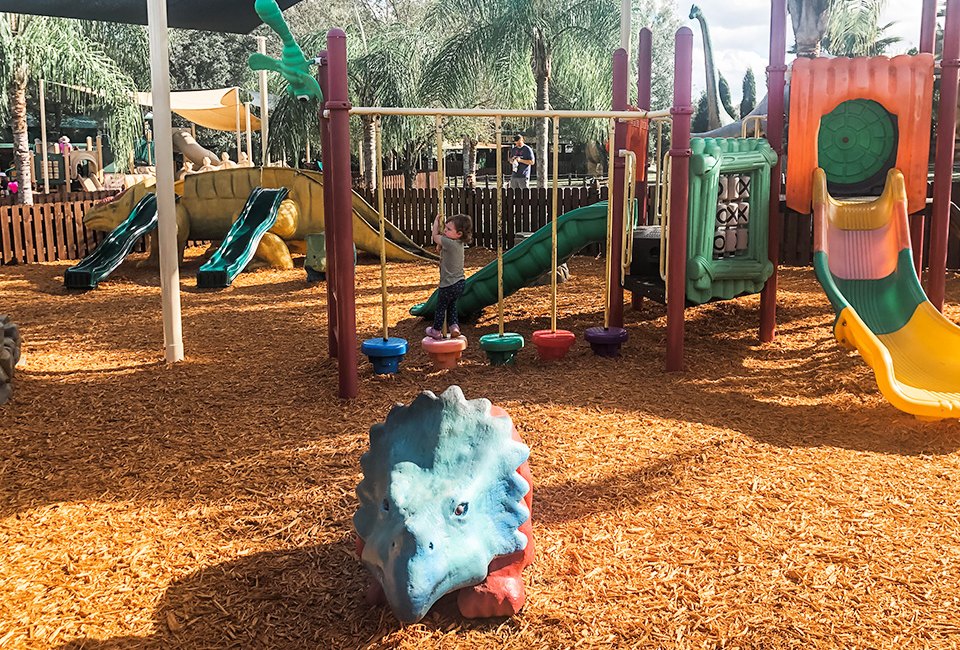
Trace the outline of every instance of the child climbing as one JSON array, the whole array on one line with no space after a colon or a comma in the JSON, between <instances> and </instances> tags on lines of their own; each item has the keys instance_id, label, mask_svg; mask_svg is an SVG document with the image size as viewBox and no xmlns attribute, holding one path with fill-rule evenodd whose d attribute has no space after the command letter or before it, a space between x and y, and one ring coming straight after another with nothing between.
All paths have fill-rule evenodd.
<instances>
[{"instance_id":1,"label":"child climbing","mask_svg":"<svg viewBox=\"0 0 960 650\"><path fill-rule=\"evenodd\" d=\"M443 325L445 319L449 329L450 336L455 338L460 336L457 309L457 301L463 293L465 285L464 262L464 246L472 241L472 219L466 215L460 214L449 217L444 223L442 234L440 230L440 215L435 218L432 228L432 239L437 245L440 252L440 279L438 291L438 302L434 317L434 324L426 329L426 335L436 339L443 339Z\"/></svg>"}]
</instances>

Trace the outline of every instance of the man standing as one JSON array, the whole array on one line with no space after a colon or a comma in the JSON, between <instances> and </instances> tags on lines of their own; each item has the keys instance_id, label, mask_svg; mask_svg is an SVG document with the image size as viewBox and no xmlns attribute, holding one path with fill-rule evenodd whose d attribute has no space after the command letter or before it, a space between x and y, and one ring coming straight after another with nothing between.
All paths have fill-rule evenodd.
<instances>
[{"instance_id":1,"label":"man standing","mask_svg":"<svg viewBox=\"0 0 960 650\"><path fill-rule=\"evenodd\" d=\"M509 153L509 160L513 169L510 181L510 189L528 189L531 174L530 169L535 163L534 153L531 147L525 144L523 136L518 134L513 138L513 146Z\"/></svg>"}]
</instances>

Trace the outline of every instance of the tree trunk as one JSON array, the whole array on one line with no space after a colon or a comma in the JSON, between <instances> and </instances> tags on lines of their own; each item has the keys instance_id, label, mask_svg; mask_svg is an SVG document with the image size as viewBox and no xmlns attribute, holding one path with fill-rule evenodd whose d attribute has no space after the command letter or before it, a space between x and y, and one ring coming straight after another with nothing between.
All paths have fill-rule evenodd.
<instances>
[{"instance_id":1,"label":"tree trunk","mask_svg":"<svg viewBox=\"0 0 960 650\"><path fill-rule=\"evenodd\" d=\"M373 116L365 115L361 116L363 132L362 152L364 175L364 181L366 188L371 191L375 190L377 186L377 174L376 143L375 139L376 135L375 120Z\"/></svg>"},{"instance_id":2,"label":"tree trunk","mask_svg":"<svg viewBox=\"0 0 960 650\"><path fill-rule=\"evenodd\" d=\"M27 112L26 99L28 75L25 66L21 65L14 73L13 78L8 89L9 106L11 115L14 150L14 160L17 173L17 181L19 186L18 197L18 203L25 205L33 205L32 176L32 157L29 147L27 125Z\"/></svg>"},{"instance_id":3,"label":"tree trunk","mask_svg":"<svg viewBox=\"0 0 960 650\"><path fill-rule=\"evenodd\" d=\"M469 188L475 187L476 183L477 155L477 147L478 141L469 136L464 136L463 141L463 175L464 187Z\"/></svg>"},{"instance_id":4,"label":"tree trunk","mask_svg":"<svg viewBox=\"0 0 960 650\"><path fill-rule=\"evenodd\" d=\"M415 188L418 171L418 163L420 159L421 150L408 144L404 150L400 160L400 164L404 177L405 188L409 190Z\"/></svg>"},{"instance_id":5,"label":"tree trunk","mask_svg":"<svg viewBox=\"0 0 960 650\"><path fill-rule=\"evenodd\" d=\"M537 85L536 94L536 109L545 110L550 110L549 93L549 87L551 72L551 53L549 47L544 40L542 34L538 31L534 39L532 66ZM535 165L533 169L537 175L537 187L546 188L549 176L548 153L548 146L550 118L537 119L536 130L536 138Z\"/></svg>"}]
</instances>

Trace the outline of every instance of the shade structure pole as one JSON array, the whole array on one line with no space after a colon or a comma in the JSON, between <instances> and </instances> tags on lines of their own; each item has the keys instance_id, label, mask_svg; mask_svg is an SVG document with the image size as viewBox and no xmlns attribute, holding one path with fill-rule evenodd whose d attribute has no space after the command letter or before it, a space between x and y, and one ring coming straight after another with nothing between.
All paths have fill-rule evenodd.
<instances>
[{"instance_id":1,"label":"shade structure pole","mask_svg":"<svg viewBox=\"0 0 960 650\"><path fill-rule=\"evenodd\" d=\"M759 338L762 343L774 340L776 328L776 307L782 214L780 210L781 175L783 155L784 109L787 0L772 0L771 7L769 62L767 69L768 98L767 140L778 157L771 174L770 200L768 215L768 255L773 267L773 273L764 285L761 294Z\"/></svg>"},{"instance_id":2,"label":"shade structure pole","mask_svg":"<svg viewBox=\"0 0 960 650\"><path fill-rule=\"evenodd\" d=\"M937 118L937 132L934 171L934 191L932 215L930 230L930 246L926 292L929 300L938 310L942 311L944 301L948 242L950 231L950 213L953 165L955 145L958 88L960 84L960 25L960 0L948 0L946 9L939 104Z\"/></svg>"},{"instance_id":3,"label":"shade structure pole","mask_svg":"<svg viewBox=\"0 0 960 650\"><path fill-rule=\"evenodd\" d=\"M147 0L156 161L156 190L158 217L158 231L165 357L168 364L184 360L182 333L175 194L174 189L174 171L170 101L169 46L167 24L167 0Z\"/></svg>"},{"instance_id":4,"label":"shade structure pole","mask_svg":"<svg viewBox=\"0 0 960 650\"><path fill-rule=\"evenodd\" d=\"M48 147L46 123L45 88L45 79L39 79L39 92L40 114L41 125L42 165L42 174L44 189L44 194L48 195L50 193L49 178L48 155ZM69 174L67 174L68 178L64 179L69 183ZM67 166L65 163L65 171Z\"/></svg>"},{"instance_id":5,"label":"shade structure pole","mask_svg":"<svg viewBox=\"0 0 960 650\"><path fill-rule=\"evenodd\" d=\"M237 162L239 162L241 147L241 116L239 98L239 88L235 90L235 108L236 130L236 156Z\"/></svg>"},{"instance_id":6,"label":"shade structure pole","mask_svg":"<svg viewBox=\"0 0 960 650\"><path fill-rule=\"evenodd\" d=\"M632 0L621 0L620 33L620 49L624 49L628 57L630 52L631 26Z\"/></svg>"},{"instance_id":7,"label":"shade structure pole","mask_svg":"<svg viewBox=\"0 0 960 650\"><path fill-rule=\"evenodd\" d=\"M253 165L252 142L251 115L251 109L250 102L245 102L245 109L246 133L246 151L250 164Z\"/></svg>"},{"instance_id":8,"label":"shade structure pole","mask_svg":"<svg viewBox=\"0 0 960 650\"><path fill-rule=\"evenodd\" d=\"M259 82L261 113L260 117L261 121L261 165L264 167L269 166L268 137L269 133L268 123L269 119L267 75L267 70L259 70ZM258 52L264 55L266 54L266 36L258 36Z\"/></svg>"}]
</instances>

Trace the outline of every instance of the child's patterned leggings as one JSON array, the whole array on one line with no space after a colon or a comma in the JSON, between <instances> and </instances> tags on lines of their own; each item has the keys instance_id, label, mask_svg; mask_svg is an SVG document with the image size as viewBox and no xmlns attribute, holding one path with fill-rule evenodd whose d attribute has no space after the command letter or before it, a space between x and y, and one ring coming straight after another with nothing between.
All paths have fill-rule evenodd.
<instances>
[{"instance_id":1,"label":"child's patterned leggings","mask_svg":"<svg viewBox=\"0 0 960 650\"><path fill-rule=\"evenodd\" d=\"M446 287L440 287L438 290L438 301L434 319L434 329L442 331L445 317L449 329L458 324L457 301L462 295L465 287L465 280L461 280L454 284Z\"/></svg>"}]
</instances>

